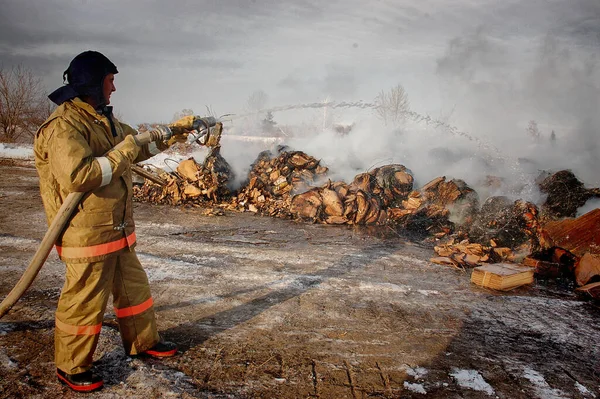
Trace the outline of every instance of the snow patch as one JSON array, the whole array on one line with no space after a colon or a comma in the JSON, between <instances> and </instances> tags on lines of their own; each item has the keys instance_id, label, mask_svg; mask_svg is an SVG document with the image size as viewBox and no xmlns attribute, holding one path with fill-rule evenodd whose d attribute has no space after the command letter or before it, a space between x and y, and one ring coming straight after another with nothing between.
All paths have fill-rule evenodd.
<instances>
[{"instance_id":1,"label":"snow patch","mask_svg":"<svg viewBox=\"0 0 600 399\"><path fill-rule=\"evenodd\" d=\"M18 364L10 359L6 352L7 351L4 348L0 349L0 366L1 366L6 369L10 370L14 370L18 369Z\"/></svg>"},{"instance_id":2,"label":"snow patch","mask_svg":"<svg viewBox=\"0 0 600 399\"><path fill-rule=\"evenodd\" d=\"M417 290L417 292L425 296L434 295L440 295L440 292L435 290Z\"/></svg>"},{"instance_id":3,"label":"snow patch","mask_svg":"<svg viewBox=\"0 0 600 399\"><path fill-rule=\"evenodd\" d=\"M136 222L136 228L139 230L146 229L158 232L161 234L170 234L186 232L189 228L185 226L167 223L141 222Z\"/></svg>"},{"instance_id":4,"label":"snow patch","mask_svg":"<svg viewBox=\"0 0 600 399\"><path fill-rule=\"evenodd\" d=\"M386 257L389 259L397 259L412 265L430 266L430 262L421 260L413 257L402 255L395 255L397 254Z\"/></svg>"},{"instance_id":5,"label":"snow patch","mask_svg":"<svg viewBox=\"0 0 600 399\"><path fill-rule=\"evenodd\" d=\"M412 290L410 286L400 285L389 283L379 283L375 282L371 283L360 282L359 287L360 290L371 291L386 292L407 293Z\"/></svg>"},{"instance_id":6,"label":"snow patch","mask_svg":"<svg viewBox=\"0 0 600 399\"><path fill-rule=\"evenodd\" d=\"M143 265L150 281L158 281L168 279L183 279L193 277L197 277L200 273L201 269L206 268L199 264L159 257L147 254L137 253L139 259Z\"/></svg>"},{"instance_id":7,"label":"snow patch","mask_svg":"<svg viewBox=\"0 0 600 399\"><path fill-rule=\"evenodd\" d=\"M33 159L33 146L25 144L17 144L0 143L0 158L26 159Z\"/></svg>"},{"instance_id":8,"label":"snow patch","mask_svg":"<svg viewBox=\"0 0 600 399\"><path fill-rule=\"evenodd\" d=\"M486 382L478 371L474 370L465 370L453 369L453 372L449 374L454 378L459 386L464 388L468 388L476 391L480 391L484 392L489 395L493 395L495 392L493 388Z\"/></svg>"},{"instance_id":9,"label":"snow patch","mask_svg":"<svg viewBox=\"0 0 600 399\"><path fill-rule=\"evenodd\" d=\"M0 323L0 336L2 336L6 335L11 332L14 331L15 327L15 324L11 323Z\"/></svg>"},{"instance_id":10,"label":"snow patch","mask_svg":"<svg viewBox=\"0 0 600 399\"><path fill-rule=\"evenodd\" d=\"M0 195L8 197L21 197L25 195L25 192L23 191L12 191L8 190L10 191L2 191L0 194Z\"/></svg>"},{"instance_id":11,"label":"snow patch","mask_svg":"<svg viewBox=\"0 0 600 399\"><path fill-rule=\"evenodd\" d=\"M596 398L596 395L588 390L588 389L577 381L575 382L575 386L580 393L585 396L589 396L593 398Z\"/></svg>"},{"instance_id":12,"label":"snow patch","mask_svg":"<svg viewBox=\"0 0 600 399\"><path fill-rule=\"evenodd\" d=\"M196 252L201 252L219 255L222 263L225 256L230 256L237 260L246 260L259 262L263 262L271 264L274 258L281 259L285 259L285 263L289 265L315 266L321 268L328 268L335 264L335 258L332 259L331 252L324 252L322 254L313 254L309 262L300 256L295 257L290 255L289 251L261 246L261 250L240 252L237 248L233 247L227 242L212 242L208 243L204 242L194 243L193 250ZM144 242L140 242L140 248L144 248L147 245L151 245L154 250L158 250L164 253L171 251L178 254L182 252L181 243L180 239L168 237L160 237L160 243L158 240L151 242L149 238L145 238Z\"/></svg>"},{"instance_id":13,"label":"snow patch","mask_svg":"<svg viewBox=\"0 0 600 399\"><path fill-rule=\"evenodd\" d=\"M4 235L0 235L0 246L8 246L13 247L18 249L29 250L33 247L37 248L39 241L20 237L16 237Z\"/></svg>"},{"instance_id":14,"label":"snow patch","mask_svg":"<svg viewBox=\"0 0 600 399\"><path fill-rule=\"evenodd\" d=\"M422 384L412 383L406 381L405 380L403 384L404 388L416 393L425 395L428 393L427 392Z\"/></svg>"},{"instance_id":15,"label":"snow patch","mask_svg":"<svg viewBox=\"0 0 600 399\"><path fill-rule=\"evenodd\" d=\"M407 367L406 369L406 373L416 379L420 379L424 378L428 373L428 370L422 367L414 367L416 368Z\"/></svg>"},{"instance_id":16,"label":"snow patch","mask_svg":"<svg viewBox=\"0 0 600 399\"><path fill-rule=\"evenodd\" d=\"M523 377L530 381L534 386L534 390L538 397L549 399L565 399L569 397L559 389L554 389L548 384L543 376L538 372L528 367L523 367Z\"/></svg>"},{"instance_id":17,"label":"snow patch","mask_svg":"<svg viewBox=\"0 0 600 399\"><path fill-rule=\"evenodd\" d=\"M197 263L215 263L221 261L222 261L222 259L212 256L201 256L186 254L180 256L187 261Z\"/></svg>"}]
</instances>

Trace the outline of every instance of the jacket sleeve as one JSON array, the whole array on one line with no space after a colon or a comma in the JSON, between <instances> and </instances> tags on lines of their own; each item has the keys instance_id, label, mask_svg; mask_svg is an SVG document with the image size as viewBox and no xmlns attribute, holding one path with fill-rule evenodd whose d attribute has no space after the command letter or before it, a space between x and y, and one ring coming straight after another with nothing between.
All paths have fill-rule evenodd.
<instances>
[{"instance_id":1,"label":"jacket sleeve","mask_svg":"<svg viewBox=\"0 0 600 399\"><path fill-rule=\"evenodd\" d=\"M85 137L76 126L62 118L58 118L46 127L48 134L48 160L51 172L60 186L70 192L87 192L106 185L123 174L126 169L130 164L129 159L120 151L111 151L107 154L96 157L90 147Z\"/></svg>"},{"instance_id":2,"label":"jacket sleeve","mask_svg":"<svg viewBox=\"0 0 600 399\"><path fill-rule=\"evenodd\" d=\"M142 162L154 156L167 149L169 147L165 143L159 142L154 142L140 147L140 151L138 156L135 160L134 163ZM123 130L125 136L130 135L137 135L138 133L135 129L128 125L124 123L119 122Z\"/></svg>"},{"instance_id":3,"label":"jacket sleeve","mask_svg":"<svg viewBox=\"0 0 600 399\"><path fill-rule=\"evenodd\" d=\"M102 173L100 164L96 161L91 149L83 135L79 132L77 128L62 118L58 118L45 128L49 130L48 142L48 160L51 171L58 184L70 192L86 192L100 186L102 179Z\"/></svg>"}]
</instances>

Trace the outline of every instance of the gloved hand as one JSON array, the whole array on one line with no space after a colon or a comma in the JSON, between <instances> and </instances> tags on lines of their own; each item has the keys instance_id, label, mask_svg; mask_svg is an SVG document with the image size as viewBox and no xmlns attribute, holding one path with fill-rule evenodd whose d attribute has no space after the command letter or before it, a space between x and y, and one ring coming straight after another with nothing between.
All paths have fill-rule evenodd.
<instances>
[{"instance_id":1,"label":"gloved hand","mask_svg":"<svg viewBox=\"0 0 600 399\"><path fill-rule=\"evenodd\" d=\"M186 142L188 134L194 129L195 121L198 117L192 115L181 118L168 126L172 132L172 136L167 143L169 146L177 142Z\"/></svg>"},{"instance_id":2,"label":"gloved hand","mask_svg":"<svg viewBox=\"0 0 600 399\"><path fill-rule=\"evenodd\" d=\"M208 134L208 129L216 124L217 120L212 116L203 117L194 115L188 115L175 121L169 125L174 136L169 140L169 144L172 144L176 142L186 142L190 133L197 133L205 129Z\"/></svg>"},{"instance_id":3,"label":"gloved hand","mask_svg":"<svg viewBox=\"0 0 600 399\"><path fill-rule=\"evenodd\" d=\"M124 140L116 145L108 154L109 155L114 152L118 152L131 163L136 159L139 153L140 149L133 135L127 135Z\"/></svg>"},{"instance_id":4,"label":"gloved hand","mask_svg":"<svg viewBox=\"0 0 600 399\"><path fill-rule=\"evenodd\" d=\"M169 125L169 126L172 131L174 135L177 135L188 132L194 129L194 123L196 119L200 119L198 117L191 115L179 119Z\"/></svg>"}]
</instances>

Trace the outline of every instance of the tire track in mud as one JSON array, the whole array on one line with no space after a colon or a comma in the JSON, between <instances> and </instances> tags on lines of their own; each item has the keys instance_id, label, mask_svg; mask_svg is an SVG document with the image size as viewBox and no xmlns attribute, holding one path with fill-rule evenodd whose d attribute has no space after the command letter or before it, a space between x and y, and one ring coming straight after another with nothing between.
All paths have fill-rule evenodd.
<instances>
[{"instance_id":1,"label":"tire track in mud","mask_svg":"<svg viewBox=\"0 0 600 399\"><path fill-rule=\"evenodd\" d=\"M361 297L375 293L376 298L370 301L371 305L381 299L381 290L403 295L412 290L402 285L375 281L363 282L364 276L360 272L380 259L385 259L395 252L395 248L378 244L353 254L347 254L316 271L293 276L295 282L279 288L266 285L259 287L268 290L266 294L252 297L242 304L194 321L189 321L165 332L166 336L181 337L180 342L190 335L196 338L187 341L189 359L179 365L197 381L205 381L204 389L230 389L234 391L244 386L268 386L268 391L274 389L279 397L297 397L304 389L325 397L341 396L341 391L349 391L352 397L358 397L370 392L399 391L405 376L391 369L385 371L394 376L395 387L381 385L382 363L392 363L402 351L392 356L386 354L387 350L380 348L388 343L385 336L415 328L411 324L398 328L399 322L386 316L381 328L372 328L367 339L363 335L364 323L353 329L352 323L361 318L380 319L388 311L376 309L382 305L368 306L356 306L355 302L365 301ZM292 383L296 390L289 392L282 386L270 384L261 376L249 381L256 372L256 367L249 373L248 366L260 362L247 354L251 350L219 350L217 358L221 359L217 368L214 362L209 370L188 367L193 363L203 363L203 350L217 337L225 336L253 347L252 352L261 353L244 334L236 331L238 326L248 324L270 337L268 347L273 348L273 342L279 342L278 350L285 351L286 364L295 366L285 379L288 384ZM355 291L357 298L350 301L344 298L337 300L342 305L329 308L319 309L322 296L343 296ZM327 325L319 326L317 321L309 320L314 326L303 325L307 320L296 320L292 317L280 316L320 312L319 318L328 319ZM348 345L364 355L378 359L367 364L353 357L341 356L340 345L348 349ZM294 326L294 330L286 331L285 340L270 335L268 331L279 328L282 324ZM271 312L274 308L290 306L298 304L297 308ZM420 290L410 294L424 296L434 291ZM431 335L440 336L441 329L429 329ZM225 380L230 382L228 386L213 385ZM303 378L305 368L312 377L308 379ZM219 348L228 348L235 344L219 344ZM366 354L368 347L373 347L373 355ZM307 346L323 346L307 351ZM355 374L356 383L347 377ZM351 312L342 311L341 308L349 308ZM224 357L228 360L224 366L222 361ZM277 313L268 316L264 313ZM417 317L423 317L423 311ZM247 260L247 253L242 257ZM341 328L344 332L336 333Z\"/></svg>"}]
</instances>

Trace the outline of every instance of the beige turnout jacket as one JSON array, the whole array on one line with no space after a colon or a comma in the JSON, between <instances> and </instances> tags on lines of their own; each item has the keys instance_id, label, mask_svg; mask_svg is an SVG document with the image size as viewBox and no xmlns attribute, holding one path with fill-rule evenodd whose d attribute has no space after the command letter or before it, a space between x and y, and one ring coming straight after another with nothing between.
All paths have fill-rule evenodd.
<instances>
[{"instance_id":1,"label":"beige turnout jacket","mask_svg":"<svg viewBox=\"0 0 600 399\"><path fill-rule=\"evenodd\" d=\"M95 262L131 249L136 242L132 208L132 180L129 160L119 151L107 152L128 135L138 134L134 129L110 116L101 115L90 105L76 97L60 105L39 129L34 140L35 163L40 179L40 190L49 225L70 192L86 192L65 229L56 242L57 251L62 260L75 263L84 262ZM143 146L135 162L145 160L153 155L148 146ZM112 132L109 117L113 119L116 136Z\"/></svg>"}]
</instances>

